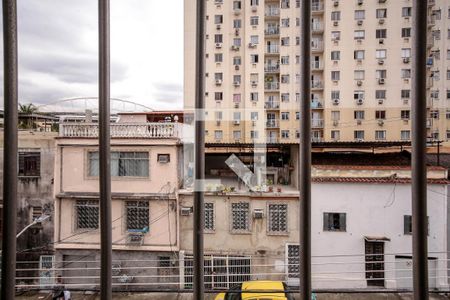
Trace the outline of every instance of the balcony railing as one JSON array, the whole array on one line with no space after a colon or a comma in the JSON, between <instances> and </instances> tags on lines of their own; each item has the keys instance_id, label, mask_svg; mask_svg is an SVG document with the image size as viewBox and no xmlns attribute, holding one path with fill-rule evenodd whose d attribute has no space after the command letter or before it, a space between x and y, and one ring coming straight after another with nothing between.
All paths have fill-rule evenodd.
<instances>
[{"instance_id":1,"label":"balcony railing","mask_svg":"<svg viewBox=\"0 0 450 300\"><path fill-rule=\"evenodd\" d=\"M321 22L313 22L311 28L312 32L322 32L324 29L323 23Z\"/></svg>"},{"instance_id":2,"label":"balcony railing","mask_svg":"<svg viewBox=\"0 0 450 300\"><path fill-rule=\"evenodd\" d=\"M280 30L279 27L275 27L273 28L266 28L265 31L265 35L269 35L267 36L274 35L278 35L280 34Z\"/></svg>"},{"instance_id":3,"label":"balcony railing","mask_svg":"<svg viewBox=\"0 0 450 300\"><path fill-rule=\"evenodd\" d=\"M322 40L315 39L311 40L311 50L314 51L323 51L323 40Z\"/></svg>"},{"instance_id":4,"label":"balcony railing","mask_svg":"<svg viewBox=\"0 0 450 300\"><path fill-rule=\"evenodd\" d=\"M266 139L266 143L278 143L278 137L267 137Z\"/></svg>"},{"instance_id":5,"label":"balcony railing","mask_svg":"<svg viewBox=\"0 0 450 300\"><path fill-rule=\"evenodd\" d=\"M270 17L275 17L280 15L280 10L281 9L272 7L270 8L266 8L265 11L265 16Z\"/></svg>"},{"instance_id":6,"label":"balcony railing","mask_svg":"<svg viewBox=\"0 0 450 300\"><path fill-rule=\"evenodd\" d=\"M312 81L311 82L311 88L314 89L323 89L323 82L319 80L314 80Z\"/></svg>"},{"instance_id":7,"label":"balcony railing","mask_svg":"<svg viewBox=\"0 0 450 300\"><path fill-rule=\"evenodd\" d=\"M266 48L266 53L278 54L279 52L279 45L268 45Z\"/></svg>"},{"instance_id":8,"label":"balcony railing","mask_svg":"<svg viewBox=\"0 0 450 300\"><path fill-rule=\"evenodd\" d=\"M311 62L311 69L314 70L319 70L323 69L322 63L319 61L315 61Z\"/></svg>"},{"instance_id":9,"label":"balcony railing","mask_svg":"<svg viewBox=\"0 0 450 300\"><path fill-rule=\"evenodd\" d=\"M265 65L265 72L279 72L280 68L279 65Z\"/></svg>"},{"instance_id":10,"label":"balcony railing","mask_svg":"<svg viewBox=\"0 0 450 300\"><path fill-rule=\"evenodd\" d=\"M280 102L278 101L266 101L265 104L265 109L278 109L280 106Z\"/></svg>"},{"instance_id":11,"label":"balcony railing","mask_svg":"<svg viewBox=\"0 0 450 300\"><path fill-rule=\"evenodd\" d=\"M265 82L265 89L268 90L279 90L279 82Z\"/></svg>"},{"instance_id":12,"label":"balcony railing","mask_svg":"<svg viewBox=\"0 0 450 300\"><path fill-rule=\"evenodd\" d=\"M314 128L323 128L324 122L324 120L322 119L312 119L311 122L311 127Z\"/></svg>"},{"instance_id":13,"label":"balcony railing","mask_svg":"<svg viewBox=\"0 0 450 300\"><path fill-rule=\"evenodd\" d=\"M266 123L266 127L269 128L278 128L279 126L279 122L278 120L270 119L272 120L267 120Z\"/></svg>"},{"instance_id":14,"label":"balcony railing","mask_svg":"<svg viewBox=\"0 0 450 300\"><path fill-rule=\"evenodd\" d=\"M314 4L313 2L311 8L312 12L320 12L324 10L324 3L322 2L315 2Z\"/></svg>"},{"instance_id":15,"label":"balcony railing","mask_svg":"<svg viewBox=\"0 0 450 300\"><path fill-rule=\"evenodd\" d=\"M323 106L322 102L321 102L317 100L312 100L311 103L311 108L314 109L318 109L323 108Z\"/></svg>"},{"instance_id":16,"label":"balcony railing","mask_svg":"<svg viewBox=\"0 0 450 300\"><path fill-rule=\"evenodd\" d=\"M180 128L178 123L112 123L110 126L111 138L176 138L180 137ZM59 134L62 137L66 137L89 138L98 137L99 133L99 125L96 123L61 123Z\"/></svg>"}]
</instances>

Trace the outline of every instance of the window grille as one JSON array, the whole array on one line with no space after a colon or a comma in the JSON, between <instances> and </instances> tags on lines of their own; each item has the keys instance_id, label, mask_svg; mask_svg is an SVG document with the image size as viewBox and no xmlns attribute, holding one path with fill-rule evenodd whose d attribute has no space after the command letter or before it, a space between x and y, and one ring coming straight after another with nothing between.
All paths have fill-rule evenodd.
<instances>
[{"instance_id":1,"label":"window grille","mask_svg":"<svg viewBox=\"0 0 450 300\"><path fill-rule=\"evenodd\" d=\"M111 176L115 176L124 177L128 176L143 177L149 177L149 152L111 152ZM89 152L89 176L99 176L99 152Z\"/></svg>"},{"instance_id":2,"label":"window grille","mask_svg":"<svg viewBox=\"0 0 450 300\"><path fill-rule=\"evenodd\" d=\"M146 201L126 201L127 224L127 230L143 230L149 226L149 203Z\"/></svg>"},{"instance_id":3,"label":"window grille","mask_svg":"<svg viewBox=\"0 0 450 300\"><path fill-rule=\"evenodd\" d=\"M214 218L214 204L212 203L205 203L205 210L204 208L205 216L205 230L213 230L215 229Z\"/></svg>"},{"instance_id":4,"label":"window grille","mask_svg":"<svg viewBox=\"0 0 450 300\"><path fill-rule=\"evenodd\" d=\"M250 207L249 203L241 202L239 203L232 203L232 229L235 230L245 230L245 231L249 230L249 215Z\"/></svg>"},{"instance_id":5,"label":"window grille","mask_svg":"<svg viewBox=\"0 0 450 300\"><path fill-rule=\"evenodd\" d=\"M98 229L99 225L99 206L98 201L92 200L76 200L76 216L77 214L76 223L76 229Z\"/></svg>"},{"instance_id":6,"label":"window grille","mask_svg":"<svg viewBox=\"0 0 450 300\"><path fill-rule=\"evenodd\" d=\"M291 278L299 278L299 254L300 249L298 244L287 244L286 249L286 254L287 271L287 275L288 279Z\"/></svg>"},{"instance_id":7,"label":"window grille","mask_svg":"<svg viewBox=\"0 0 450 300\"><path fill-rule=\"evenodd\" d=\"M269 231L272 232L287 232L288 227L287 226L287 204L269 204Z\"/></svg>"},{"instance_id":8,"label":"window grille","mask_svg":"<svg viewBox=\"0 0 450 300\"><path fill-rule=\"evenodd\" d=\"M40 176L40 152L19 152L19 162L18 175L21 176Z\"/></svg>"}]
</instances>

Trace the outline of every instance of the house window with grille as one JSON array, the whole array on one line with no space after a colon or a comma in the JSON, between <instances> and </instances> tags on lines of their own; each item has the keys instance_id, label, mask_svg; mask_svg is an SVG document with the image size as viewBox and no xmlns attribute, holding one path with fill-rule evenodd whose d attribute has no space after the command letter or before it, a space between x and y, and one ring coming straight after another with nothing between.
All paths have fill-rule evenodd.
<instances>
[{"instance_id":1,"label":"house window with grille","mask_svg":"<svg viewBox=\"0 0 450 300\"><path fill-rule=\"evenodd\" d=\"M148 201L126 201L126 220L127 230L141 230L148 229L149 225L149 205Z\"/></svg>"},{"instance_id":2,"label":"house window with grille","mask_svg":"<svg viewBox=\"0 0 450 300\"><path fill-rule=\"evenodd\" d=\"M268 211L269 212L268 217L269 218L268 223L268 231L272 233L287 233L288 229L287 218L287 204L269 204Z\"/></svg>"},{"instance_id":3,"label":"house window with grille","mask_svg":"<svg viewBox=\"0 0 450 300\"><path fill-rule=\"evenodd\" d=\"M346 213L324 213L324 216L323 221L324 219L323 230L326 231L338 231L345 232L346 230Z\"/></svg>"},{"instance_id":4,"label":"house window with grille","mask_svg":"<svg viewBox=\"0 0 450 300\"><path fill-rule=\"evenodd\" d=\"M33 221L37 219L42 216L43 212L43 210L41 206L33 206L31 209L31 216Z\"/></svg>"},{"instance_id":5,"label":"house window with grille","mask_svg":"<svg viewBox=\"0 0 450 300\"><path fill-rule=\"evenodd\" d=\"M290 278L299 278L299 255L300 249L298 244L287 244L286 247L286 263L288 267L287 268L287 277Z\"/></svg>"},{"instance_id":6,"label":"house window with grille","mask_svg":"<svg viewBox=\"0 0 450 300\"><path fill-rule=\"evenodd\" d=\"M111 152L111 176L118 177L149 177L149 152ZM88 156L89 160L89 176L99 176L99 152L89 152Z\"/></svg>"},{"instance_id":7,"label":"house window with grille","mask_svg":"<svg viewBox=\"0 0 450 300\"><path fill-rule=\"evenodd\" d=\"M34 151L36 152L19 152L19 163L18 176L40 176L40 162L41 158L40 156L40 152Z\"/></svg>"},{"instance_id":8,"label":"house window with grille","mask_svg":"<svg viewBox=\"0 0 450 300\"><path fill-rule=\"evenodd\" d=\"M249 231L250 229L250 204L246 202L241 202L237 203L232 203L232 230L235 231Z\"/></svg>"},{"instance_id":9,"label":"house window with grille","mask_svg":"<svg viewBox=\"0 0 450 300\"><path fill-rule=\"evenodd\" d=\"M99 229L99 205L98 201L94 200L76 200L76 229Z\"/></svg>"},{"instance_id":10,"label":"house window with grille","mask_svg":"<svg viewBox=\"0 0 450 300\"><path fill-rule=\"evenodd\" d=\"M205 206L204 209L205 216L204 229L207 230L212 231L215 229L214 218L214 203L205 203L204 206Z\"/></svg>"}]
</instances>

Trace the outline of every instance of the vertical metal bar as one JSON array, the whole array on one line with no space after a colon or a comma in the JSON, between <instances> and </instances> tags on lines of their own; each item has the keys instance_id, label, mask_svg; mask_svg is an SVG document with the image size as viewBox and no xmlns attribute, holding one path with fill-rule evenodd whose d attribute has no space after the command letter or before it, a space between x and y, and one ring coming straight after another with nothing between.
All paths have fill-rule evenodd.
<instances>
[{"instance_id":1,"label":"vertical metal bar","mask_svg":"<svg viewBox=\"0 0 450 300\"><path fill-rule=\"evenodd\" d=\"M428 230L427 213L427 183L426 150L427 135L426 122L427 118L426 95L427 97L426 89L427 27L427 0L413 0L413 59L412 82L412 193L412 222L413 244L413 276L414 300L424 300L429 299L428 290L428 267L427 234Z\"/></svg>"},{"instance_id":2,"label":"vertical metal bar","mask_svg":"<svg viewBox=\"0 0 450 300\"><path fill-rule=\"evenodd\" d=\"M204 73L205 45L204 41L205 35L205 0L197 0L196 7L196 18L197 22L196 27L196 78L195 101L195 152L194 156L195 164L195 182L199 183L204 180L204 172L205 168L204 159L205 148L204 143L204 101ZM204 212L204 194L202 185L196 184L194 194L194 213L193 236L193 299L198 300L203 299L204 291L204 263L203 234Z\"/></svg>"},{"instance_id":3,"label":"vertical metal bar","mask_svg":"<svg viewBox=\"0 0 450 300\"><path fill-rule=\"evenodd\" d=\"M16 0L3 0L3 40L4 62L4 153L3 180L3 215L2 258L1 299L15 299L16 240L17 200L18 160L18 135L17 131L18 119L18 88L17 45L17 5Z\"/></svg>"},{"instance_id":4,"label":"vertical metal bar","mask_svg":"<svg viewBox=\"0 0 450 300\"><path fill-rule=\"evenodd\" d=\"M100 174L99 172L100 188L101 250L101 300L109 300L112 298L112 230L111 207L111 182L110 159L110 0L99 0L99 98L99 146Z\"/></svg>"},{"instance_id":5,"label":"vertical metal bar","mask_svg":"<svg viewBox=\"0 0 450 300\"><path fill-rule=\"evenodd\" d=\"M301 61L300 76L300 130L299 153L299 226L299 253L300 257L299 261L300 295L301 300L311 300L311 107L310 103L311 83L310 73L311 63L310 53L311 45L311 34L310 30L311 22L311 0L302 0L300 7L300 18L301 22L300 26L300 57Z\"/></svg>"}]
</instances>

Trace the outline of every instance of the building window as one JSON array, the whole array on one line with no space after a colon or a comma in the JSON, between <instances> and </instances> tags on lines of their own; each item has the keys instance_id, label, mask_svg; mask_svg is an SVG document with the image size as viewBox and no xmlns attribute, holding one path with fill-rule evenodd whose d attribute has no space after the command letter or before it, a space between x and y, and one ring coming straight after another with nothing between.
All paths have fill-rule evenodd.
<instances>
[{"instance_id":1,"label":"building window","mask_svg":"<svg viewBox=\"0 0 450 300\"><path fill-rule=\"evenodd\" d=\"M331 20L334 21L339 21L341 19L341 15L340 11L335 11L331 12Z\"/></svg>"},{"instance_id":2,"label":"building window","mask_svg":"<svg viewBox=\"0 0 450 300\"><path fill-rule=\"evenodd\" d=\"M354 59L360 60L364 59L365 53L365 51L363 50L358 50L354 51Z\"/></svg>"},{"instance_id":3,"label":"building window","mask_svg":"<svg viewBox=\"0 0 450 300\"><path fill-rule=\"evenodd\" d=\"M365 19L365 11L363 10L355 10L355 20L361 20Z\"/></svg>"},{"instance_id":4,"label":"building window","mask_svg":"<svg viewBox=\"0 0 450 300\"><path fill-rule=\"evenodd\" d=\"M376 130L375 133L375 140L385 140L386 138L386 131L384 130Z\"/></svg>"},{"instance_id":5,"label":"building window","mask_svg":"<svg viewBox=\"0 0 450 300\"><path fill-rule=\"evenodd\" d=\"M259 56L256 54L252 54L251 56L250 54L250 59L251 63L255 64L258 63L259 59Z\"/></svg>"},{"instance_id":6,"label":"building window","mask_svg":"<svg viewBox=\"0 0 450 300\"><path fill-rule=\"evenodd\" d=\"M218 63L223 62L223 54L221 53L216 53L215 56L215 62Z\"/></svg>"},{"instance_id":7,"label":"building window","mask_svg":"<svg viewBox=\"0 0 450 300\"><path fill-rule=\"evenodd\" d=\"M331 38L333 41L337 41L340 40L340 31L332 31L331 34Z\"/></svg>"},{"instance_id":8,"label":"building window","mask_svg":"<svg viewBox=\"0 0 450 300\"><path fill-rule=\"evenodd\" d=\"M359 120L363 120L365 116L365 112L361 110L356 110L358 111L354 111L354 119Z\"/></svg>"},{"instance_id":9,"label":"building window","mask_svg":"<svg viewBox=\"0 0 450 300\"><path fill-rule=\"evenodd\" d=\"M355 130L354 133L354 139L357 140L364 140L364 131L362 130Z\"/></svg>"},{"instance_id":10,"label":"building window","mask_svg":"<svg viewBox=\"0 0 450 300\"><path fill-rule=\"evenodd\" d=\"M289 138L289 130L281 130L281 137L286 139Z\"/></svg>"},{"instance_id":11,"label":"building window","mask_svg":"<svg viewBox=\"0 0 450 300\"><path fill-rule=\"evenodd\" d=\"M251 139L257 139L258 137L258 131L251 130L250 133Z\"/></svg>"},{"instance_id":12,"label":"building window","mask_svg":"<svg viewBox=\"0 0 450 300\"><path fill-rule=\"evenodd\" d=\"M411 28L402 28L401 31L401 36L404 38L410 38L411 36Z\"/></svg>"},{"instance_id":13,"label":"building window","mask_svg":"<svg viewBox=\"0 0 450 300\"><path fill-rule=\"evenodd\" d=\"M386 18L387 16L387 9L377 9L376 12L376 17L379 18Z\"/></svg>"},{"instance_id":14,"label":"building window","mask_svg":"<svg viewBox=\"0 0 450 300\"><path fill-rule=\"evenodd\" d=\"M259 40L258 35L253 35L251 36L250 37L250 43L255 45L259 43Z\"/></svg>"},{"instance_id":15,"label":"building window","mask_svg":"<svg viewBox=\"0 0 450 300\"><path fill-rule=\"evenodd\" d=\"M289 112L281 112L281 119L284 120L289 120Z\"/></svg>"},{"instance_id":16,"label":"building window","mask_svg":"<svg viewBox=\"0 0 450 300\"><path fill-rule=\"evenodd\" d=\"M255 102L258 101L258 94L257 92L253 92L251 93L250 94L250 100Z\"/></svg>"},{"instance_id":17,"label":"building window","mask_svg":"<svg viewBox=\"0 0 450 300\"><path fill-rule=\"evenodd\" d=\"M386 119L386 111L382 110L378 110L376 111L375 112L375 118L379 120L381 119L382 120Z\"/></svg>"},{"instance_id":18,"label":"building window","mask_svg":"<svg viewBox=\"0 0 450 300\"><path fill-rule=\"evenodd\" d=\"M404 99L409 99L410 97L410 90L401 90L401 98Z\"/></svg>"},{"instance_id":19,"label":"building window","mask_svg":"<svg viewBox=\"0 0 450 300\"><path fill-rule=\"evenodd\" d=\"M217 81L218 80L222 81L223 79L223 73L217 73L213 74L215 75L215 80Z\"/></svg>"},{"instance_id":20,"label":"building window","mask_svg":"<svg viewBox=\"0 0 450 300\"><path fill-rule=\"evenodd\" d=\"M336 231L345 232L346 230L346 213L324 213L323 218L324 216L323 229L325 231Z\"/></svg>"},{"instance_id":21,"label":"building window","mask_svg":"<svg viewBox=\"0 0 450 300\"><path fill-rule=\"evenodd\" d=\"M448 101L450 98L450 91L448 88L446 92L447 98Z\"/></svg>"},{"instance_id":22,"label":"building window","mask_svg":"<svg viewBox=\"0 0 450 300\"><path fill-rule=\"evenodd\" d=\"M289 18L283 18L285 19L281 19L281 27L289 27Z\"/></svg>"},{"instance_id":23,"label":"building window","mask_svg":"<svg viewBox=\"0 0 450 300\"><path fill-rule=\"evenodd\" d=\"M446 113L446 119L450 119L450 110L447 110Z\"/></svg>"},{"instance_id":24,"label":"building window","mask_svg":"<svg viewBox=\"0 0 450 300\"><path fill-rule=\"evenodd\" d=\"M250 25L253 26L257 26L259 23L259 17L257 16L252 16L250 19Z\"/></svg>"},{"instance_id":25,"label":"building window","mask_svg":"<svg viewBox=\"0 0 450 300\"><path fill-rule=\"evenodd\" d=\"M241 139L241 131L233 131L233 137L235 141L236 139L236 141Z\"/></svg>"},{"instance_id":26,"label":"building window","mask_svg":"<svg viewBox=\"0 0 450 300\"><path fill-rule=\"evenodd\" d=\"M241 65L241 57L239 56L235 56L237 57L233 57L233 65Z\"/></svg>"},{"instance_id":27,"label":"building window","mask_svg":"<svg viewBox=\"0 0 450 300\"><path fill-rule=\"evenodd\" d=\"M149 229L149 201L126 201L126 222L127 230L144 230Z\"/></svg>"},{"instance_id":28,"label":"building window","mask_svg":"<svg viewBox=\"0 0 450 300\"><path fill-rule=\"evenodd\" d=\"M251 112L251 120L254 121L258 120L258 112Z\"/></svg>"},{"instance_id":29,"label":"building window","mask_svg":"<svg viewBox=\"0 0 450 300\"><path fill-rule=\"evenodd\" d=\"M149 177L149 152L111 152L111 176L120 177ZM99 152L88 152L89 160L89 176L99 176Z\"/></svg>"},{"instance_id":30,"label":"building window","mask_svg":"<svg viewBox=\"0 0 450 300\"><path fill-rule=\"evenodd\" d=\"M340 119L340 111L331 111L331 119L334 121L339 121Z\"/></svg>"},{"instance_id":31,"label":"building window","mask_svg":"<svg viewBox=\"0 0 450 300\"><path fill-rule=\"evenodd\" d=\"M296 120L300 120L300 112L296 112Z\"/></svg>"},{"instance_id":32,"label":"building window","mask_svg":"<svg viewBox=\"0 0 450 300\"><path fill-rule=\"evenodd\" d=\"M223 35L221 34L215 34L215 43L223 43Z\"/></svg>"},{"instance_id":33,"label":"building window","mask_svg":"<svg viewBox=\"0 0 450 300\"><path fill-rule=\"evenodd\" d=\"M340 140L340 131L338 130L332 130L331 133L331 139L336 141Z\"/></svg>"},{"instance_id":34,"label":"building window","mask_svg":"<svg viewBox=\"0 0 450 300\"><path fill-rule=\"evenodd\" d=\"M354 39L356 40L360 40L365 38L365 31L363 30L355 30L354 33Z\"/></svg>"},{"instance_id":35,"label":"building window","mask_svg":"<svg viewBox=\"0 0 450 300\"><path fill-rule=\"evenodd\" d=\"M281 40L281 46L289 46L289 41L290 41L289 37L282 37Z\"/></svg>"},{"instance_id":36,"label":"building window","mask_svg":"<svg viewBox=\"0 0 450 300\"><path fill-rule=\"evenodd\" d=\"M332 51L331 54L331 60L340 60L340 51Z\"/></svg>"},{"instance_id":37,"label":"building window","mask_svg":"<svg viewBox=\"0 0 450 300\"><path fill-rule=\"evenodd\" d=\"M365 71L363 70L355 70L354 73L354 79L357 80L363 80L365 76Z\"/></svg>"},{"instance_id":38,"label":"building window","mask_svg":"<svg viewBox=\"0 0 450 300\"><path fill-rule=\"evenodd\" d=\"M221 140L223 137L223 131L219 130L216 130L214 133L216 141L217 140Z\"/></svg>"},{"instance_id":39,"label":"building window","mask_svg":"<svg viewBox=\"0 0 450 300\"><path fill-rule=\"evenodd\" d=\"M409 235L412 234L412 216L410 215L404 215L404 233L405 235ZM429 218L427 215L428 225L428 235L429 233Z\"/></svg>"},{"instance_id":40,"label":"building window","mask_svg":"<svg viewBox=\"0 0 450 300\"><path fill-rule=\"evenodd\" d=\"M379 39L383 39L387 38L387 30L385 29L377 29L376 32L376 38Z\"/></svg>"},{"instance_id":41,"label":"building window","mask_svg":"<svg viewBox=\"0 0 450 300\"><path fill-rule=\"evenodd\" d=\"M410 140L410 130L402 130L401 133L401 140Z\"/></svg>"},{"instance_id":42,"label":"building window","mask_svg":"<svg viewBox=\"0 0 450 300\"><path fill-rule=\"evenodd\" d=\"M402 110L401 113L401 119L405 120L409 120L410 118L410 110Z\"/></svg>"},{"instance_id":43,"label":"building window","mask_svg":"<svg viewBox=\"0 0 450 300\"><path fill-rule=\"evenodd\" d=\"M268 231L274 233L285 233L288 231L287 214L287 204L269 204L268 209L269 213L268 214Z\"/></svg>"},{"instance_id":44,"label":"building window","mask_svg":"<svg viewBox=\"0 0 450 300\"><path fill-rule=\"evenodd\" d=\"M411 78L411 69L402 69L401 72L401 76L403 79L407 79Z\"/></svg>"},{"instance_id":45,"label":"building window","mask_svg":"<svg viewBox=\"0 0 450 300\"><path fill-rule=\"evenodd\" d=\"M439 90L432 90L430 94L431 98L432 98L436 100L438 100L439 96Z\"/></svg>"},{"instance_id":46,"label":"building window","mask_svg":"<svg viewBox=\"0 0 450 300\"><path fill-rule=\"evenodd\" d=\"M75 205L76 217L76 229L99 229L99 205L98 201L94 200L77 200Z\"/></svg>"},{"instance_id":47,"label":"building window","mask_svg":"<svg viewBox=\"0 0 450 300\"><path fill-rule=\"evenodd\" d=\"M282 102L289 102L290 94L288 93L283 93L282 92L281 97Z\"/></svg>"},{"instance_id":48,"label":"building window","mask_svg":"<svg viewBox=\"0 0 450 300\"><path fill-rule=\"evenodd\" d=\"M281 56L280 63L283 65L288 65L289 63L289 56Z\"/></svg>"},{"instance_id":49,"label":"building window","mask_svg":"<svg viewBox=\"0 0 450 300\"><path fill-rule=\"evenodd\" d=\"M251 0L250 3L251 6L258 6L259 4L259 0Z\"/></svg>"},{"instance_id":50,"label":"building window","mask_svg":"<svg viewBox=\"0 0 450 300\"><path fill-rule=\"evenodd\" d=\"M410 7L403 7L402 10L402 17L411 17L412 15L412 8Z\"/></svg>"},{"instance_id":51,"label":"building window","mask_svg":"<svg viewBox=\"0 0 450 300\"><path fill-rule=\"evenodd\" d=\"M300 248L298 244L287 244L286 247L286 259L288 266L287 268L288 270L287 278L299 278L299 270L300 272L299 266L300 262L299 260Z\"/></svg>"},{"instance_id":52,"label":"building window","mask_svg":"<svg viewBox=\"0 0 450 300\"><path fill-rule=\"evenodd\" d=\"M377 90L375 91L376 99L386 99L386 90Z\"/></svg>"},{"instance_id":53,"label":"building window","mask_svg":"<svg viewBox=\"0 0 450 300\"><path fill-rule=\"evenodd\" d=\"M450 60L450 50L447 50L447 60Z\"/></svg>"},{"instance_id":54,"label":"building window","mask_svg":"<svg viewBox=\"0 0 450 300\"><path fill-rule=\"evenodd\" d=\"M33 221L37 219L43 215L43 211L42 206L35 206L31 207L31 220Z\"/></svg>"},{"instance_id":55,"label":"building window","mask_svg":"<svg viewBox=\"0 0 450 300\"><path fill-rule=\"evenodd\" d=\"M216 101L220 101L223 100L223 93L221 92L215 92L215 99Z\"/></svg>"},{"instance_id":56,"label":"building window","mask_svg":"<svg viewBox=\"0 0 450 300\"><path fill-rule=\"evenodd\" d=\"M387 54L387 50L383 49L380 49L376 50L376 58L379 59L386 59Z\"/></svg>"},{"instance_id":57,"label":"building window","mask_svg":"<svg viewBox=\"0 0 450 300\"><path fill-rule=\"evenodd\" d=\"M281 83L289 83L290 79L290 78L289 74L283 74L285 75L281 75Z\"/></svg>"},{"instance_id":58,"label":"building window","mask_svg":"<svg viewBox=\"0 0 450 300\"><path fill-rule=\"evenodd\" d=\"M233 38L233 46L240 47L241 45L241 38Z\"/></svg>"},{"instance_id":59,"label":"building window","mask_svg":"<svg viewBox=\"0 0 450 300\"><path fill-rule=\"evenodd\" d=\"M362 99L362 101L365 97L365 92L360 90L356 91L354 91L354 100L358 100Z\"/></svg>"},{"instance_id":60,"label":"building window","mask_svg":"<svg viewBox=\"0 0 450 300\"><path fill-rule=\"evenodd\" d=\"M239 231L249 231L250 229L250 204L246 202L241 202L237 203L232 203L232 230Z\"/></svg>"},{"instance_id":61,"label":"building window","mask_svg":"<svg viewBox=\"0 0 450 300\"><path fill-rule=\"evenodd\" d=\"M36 152L20 152L19 150L19 154L18 161L19 159L18 172L18 176L40 176L40 168L41 156L40 152L34 151Z\"/></svg>"},{"instance_id":62,"label":"building window","mask_svg":"<svg viewBox=\"0 0 450 300\"><path fill-rule=\"evenodd\" d=\"M439 119L439 111L437 110L432 110L430 113L430 118L437 119Z\"/></svg>"},{"instance_id":63,"label":"building window","mask_svg":"<svg viewBox=\"0 0 450 300\"><path fill-rule=\"evenodd\" d=\"M379 79L385 79L387 74L387 71L385 70L376 70L376 78Z\"/></svg>"},{"instance_id":64,"label":"building window","mask_svg":"<svg viewBox=\"0 0 450 300\"><path fill-rule=\"evenodd\" d=\"M240 19L234 19L233 22L233 28L237 29L241 28L242 23Z\"/></svg>"},{"instance_id":65,"label":"building window","mask_svg":"<svg viewBox=\"0 0 450 300\"><path fill-rule=\"evenodd\" d=\"M215 15L214 18L214 23L217 24L222 24L223 22L223 15Z\"/></svg>"},{"instance_id":66,"label":"building window","mask_svg":"<svg viewBox=\"0 0 450 300\"><path fill-rule=\"evenodd\" d=\"M331 71L331 79L334 81L339 81L340 79L340 71Z\"/></svg>"},{"instance_id":67,"label":"building window","mask_svg":"<svg viewBox=\"0 0 450 300\"><path fill-rule=\"evenodd\" d=\"M401 57L404 58L410 58L411 56L411 48L402 48L401 53Z\"/></svg>"},{"instance_id":68,"label":"building window","mask_svg":"<svg viewBox=\"0 0 450 300\"><path fill-rule=\"evenodd\" d=\"M209 203L205 202L204 205L205 220L204 225L204 229L207 230L214 231L215 227L214 220L214 203Z\"/></svg>"}]
</instances>

